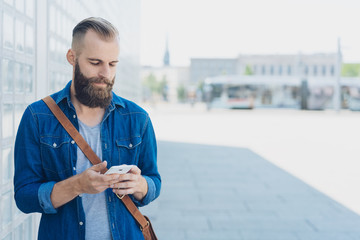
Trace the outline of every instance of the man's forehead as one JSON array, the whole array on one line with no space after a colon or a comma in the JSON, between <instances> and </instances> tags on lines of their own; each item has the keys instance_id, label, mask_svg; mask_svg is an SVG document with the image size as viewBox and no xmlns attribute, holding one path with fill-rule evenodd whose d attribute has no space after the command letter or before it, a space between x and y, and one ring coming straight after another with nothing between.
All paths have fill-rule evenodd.
<instances>
[{"instance_id":1,"label":"man's forehead","mask_svg":"<svg viewBox=\"0 0 360 240\"><path fill-rule=\"evenodd\" d=\"M113 59L111 61L117 60L119 53L119 43L116 38L110 39L103 39L96 33L92 31L91 32L89 31L84 37L82 48L81 52L88 58L95 58L103 60L104 57Z\"/></svg>"}]
</instances>

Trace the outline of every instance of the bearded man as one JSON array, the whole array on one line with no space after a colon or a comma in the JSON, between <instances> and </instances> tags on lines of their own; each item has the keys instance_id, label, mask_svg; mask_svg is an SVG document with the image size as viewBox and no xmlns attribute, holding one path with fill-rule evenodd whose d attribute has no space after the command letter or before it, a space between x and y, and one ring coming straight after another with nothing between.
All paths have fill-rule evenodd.
<instances>
[{"instance_id":1,"label":"bearded man","mask_svg":"<svg viewBox=\"0 0 360 240\"><path fill-rule=\"evenodd\" d=\"M112 90L114 84L119 52L119 35L117 29L105 19L92 17L85 19L76 25L73 31L72 45L66 56L68 61L73 67L73 77L63 90L51 95L56 103L102 161L101 163L93 166L42 100L28 106L24 113L17 133L15 145L15 173L14 180L15 200L19 209L25 213L38 212L42 214L37 239L92 239L96 240L107 239L144 239L142 234L134 219L116 195L129 195L137 207L145 206L160 195L161 180L157 167L157 153L155 135L148 113L134 103L116 95ZM105 175L100 173L104 168L123 164L133 165L130 171L126 174Z\"/></svg>"}]
</instances>

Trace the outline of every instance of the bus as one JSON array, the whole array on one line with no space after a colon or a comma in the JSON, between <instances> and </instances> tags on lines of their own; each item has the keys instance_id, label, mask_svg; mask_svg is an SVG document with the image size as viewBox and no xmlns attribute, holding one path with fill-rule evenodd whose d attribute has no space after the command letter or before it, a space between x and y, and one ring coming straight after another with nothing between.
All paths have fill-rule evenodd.
<instances>
[{"instance_id":1,"label":"bus","mask_svg":"<svg viewBox=\"0 0 360 240\"><path fill-rule=\"evenodd\" d=\"M258 108L289 108L298 109L321 110L333 108L335 90L339 83L341 98L341 107L353 110L360 110L360 78L341 78L338 84L335 78L313 77L302 79L298 77L282 76L240 76L236 75L232 76L227 76L208 77L204 83L204 91L209 108L249 109Z\"/></svg>"}]
</instances>

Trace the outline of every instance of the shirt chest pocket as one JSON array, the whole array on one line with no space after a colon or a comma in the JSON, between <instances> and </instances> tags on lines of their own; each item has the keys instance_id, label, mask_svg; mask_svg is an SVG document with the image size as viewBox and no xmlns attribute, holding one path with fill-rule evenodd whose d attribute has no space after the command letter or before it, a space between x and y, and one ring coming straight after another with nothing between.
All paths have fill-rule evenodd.
<instances>
[{"instance_id":1,"label":"shirt chest pocket","mask_svg":"<svg viewBox=\"0 0 360 240\"><path fill-rule=\"evenodd\" d=\"M42 162L45 173L48 177L54 180L62 180L68 177L69 173L71 173L70 154L70 143L71 139L67 137L48 136L40 137L41 152Z\"/></svg>"},{"instance_id":2,"label":"shirt chest pocket","mask_svg":"<svg viewBox=\"0 0 360 240\"><path fill-rule=\"evenodd\" d=\"M118 151L118 154L119 164L126 164L130 165L133 164L137 165L138 161L139 150L141 142L141 137L133 137L126 139L122 139L116 140L116 147Z\"/></svg>"}]
</instances>

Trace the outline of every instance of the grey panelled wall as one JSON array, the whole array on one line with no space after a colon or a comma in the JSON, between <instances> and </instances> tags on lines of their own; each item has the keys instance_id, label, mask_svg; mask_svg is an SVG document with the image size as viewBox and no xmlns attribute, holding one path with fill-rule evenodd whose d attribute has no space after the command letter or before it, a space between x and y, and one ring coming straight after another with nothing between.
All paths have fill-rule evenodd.
<instances>
[{"instance_id":1,"label":"grey panelled wall","mask_svg":"<svg viewBox=\"0 0 360 240\"><path fill-rule=\"evenodd\" d=\"M0 133L1 137L0 172L0 239L36 239L39 214L23 214L17 208L13 199L13 162L14 142L17 128L23 112L28 104L48 94L61 89L71 78L72 70L65 58L66 51L70 48L72 29L78 21L90 16L98 16L103 17L112 22L120 31L120 45L121 49L115 87L115 91L122 96L135 101L140 99L139 55L140 21L140 0L109 0L105 1L87 0L0 0Z\"/></svg>"}]
</instances>

